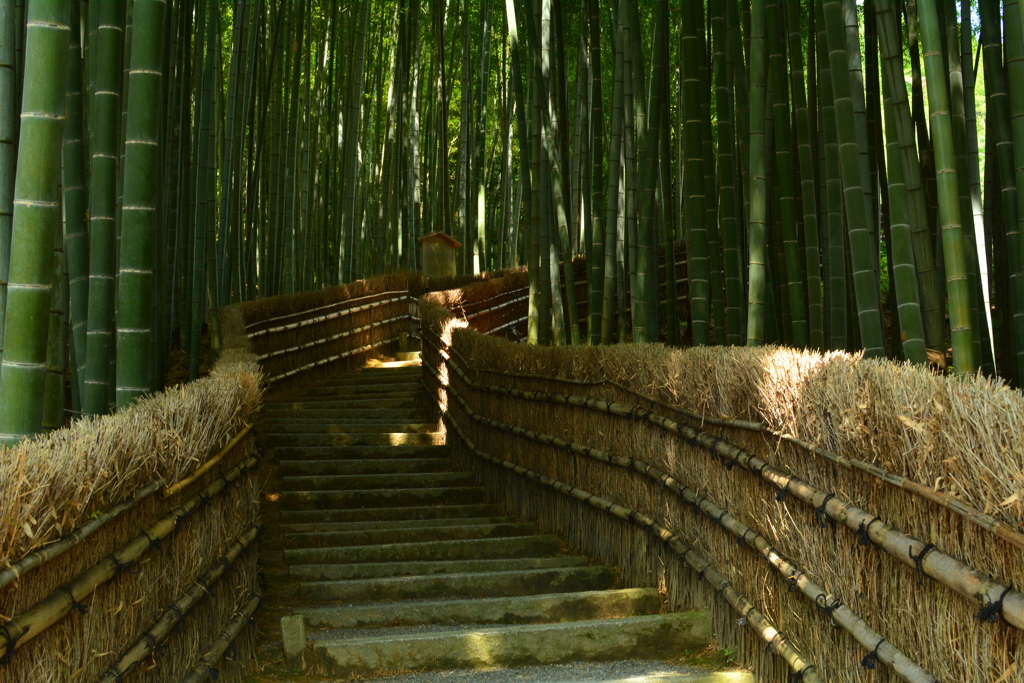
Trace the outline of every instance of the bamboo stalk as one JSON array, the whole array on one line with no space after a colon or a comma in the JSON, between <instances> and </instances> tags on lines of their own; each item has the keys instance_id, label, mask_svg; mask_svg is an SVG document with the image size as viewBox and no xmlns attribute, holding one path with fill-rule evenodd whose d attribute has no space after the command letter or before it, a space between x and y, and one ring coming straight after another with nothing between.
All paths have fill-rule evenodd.
<instances>
[{"instance_id":1,"label":"bamboo stalk","mask_svg":"<svg viewBox=\"0 0 1024 683\"><path fill-rule=\"evenodd\" d=\"M190 672L182 679L182 683L201 683L209 677L217 664L235 639L250 622L252 616L262 603L263 597L255 592L250 599L240 611L238 611L222 632L217 636L212 646L200 659Z\"/></svg>"},{"instance_id":2,"label":"bamboo stalk","mask_svg":"<svg viewBox=\"0 0 1024 683\"><path fill-rule=\"evenodd\" d=\"M148 656L161 646L181 622L202 599L210 594L210 586L220 579L233 565L240 555L259 539L260 527L254 526L246 532L200 577L196 581L194 585L160 615L149 630L145 633L126 651L124 655L99 678L97 683L121 683L127 674L142 664Z\"/></svg>"},{"instance_id":3,"label":"bamboo stalk","mask_svg":"<svg viewBox=\"0 0 1024 683\"><path fill-rule=\"evenodd\" d=\"M254 425L246 423L243 427L218 453L198 468L190 475L176 483L166 488L163 493L164 499L169 498L176 494L194 482L219 463L252 429Z\"/></svg>"},{"instance_id":4,"label":"bamboo stalk","mask_svg":"<svg viewBox=\"0 0 1024 683\"><path fill-rule=\"evenodd\" d=\"M132 509L159 489L164 483L157 481L144 487L133 496L98 516L61 539L36 551L32 552L0 571L0 589L24 577L26 573L54 559L79 544L98 530L124 513Z\"/></svg>"},{"instance_id":5,"label":"bamboo stalk","mask_svg":"<svg viewBox=\"0 0 1024 683\"><path fill-rule=\"evenodd\" d=\"M250 457L210 484L201 492L173 510L117 550L111 553L39 602L0 627L0 657L6 657L11 650L21 647L59 621L73 609L86 609L81 603L100 586L116 577L122 571L136 568L138 559L161 540L176 531L181 522L206 501L226 490L229 484L254 467L258 462L256 457Z\"/></svg>"},{"instance_id":6,"label":"bamboo stalk","mask_svg":"<svg viewBox=\"0 0 1024 683\"><path fill-rule=\"evenodd\" d=\"M675 477L638 459L619 455L488 418L474 412L455 387L446 384L446 390L454 395L461 408L477 423L562 451L569 451L601 462L636 471L677 494L686 505L696 508L706 517L744 542L746 546L762 554L785 580L794 582L804 596L813 602L856 639L869 653L873 653L903 679L909 683L937 683L937 679L909 658L836 597L814 583L802 568L787 559L760 533L744 524L732 514L678 481ZM436 378L441 379L435 368L429 367Z\"/></svg>"}]
</instances>

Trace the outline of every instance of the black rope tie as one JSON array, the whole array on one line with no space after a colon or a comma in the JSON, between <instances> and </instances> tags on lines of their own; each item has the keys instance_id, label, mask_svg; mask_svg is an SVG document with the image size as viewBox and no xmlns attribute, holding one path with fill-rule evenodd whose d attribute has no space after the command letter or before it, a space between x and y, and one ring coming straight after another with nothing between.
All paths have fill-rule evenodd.
<instances>
[{"instance_id":1,"label":"black rope tie","mask_svg":"<svg viewBox=\"0 0 1024 683\"><path fill-rule=\"evenodd\" d=\"M218 669L214 667L210 666L209 671L209 675L212 680L218 680L220 673Z\"/></svg>"},{"instance_id":2,"label":"black rope tie","mask_svg":"<svg viewBox=\"0 0 1024 683\"><path fill-rule=\"evenodd\" d=\"M220 563L224 566L226 574L229 574L235 570L235 563L226 557L220 557Z\"/></svg>"},{"instance_id":3,"label":"black rope tie","mask_svg":"<svg viewBox=\"0 0 1024 683\"><path fill-rule=\"evenodd\" d=\"M869 534L869 531L871 527L875 522L880 521L880 517L876 516L865 524L862 522L858 527L857 533L859 537L858 545L868 546L873 544Z\"/></svg>"},{"instance_id":4,"label":"black rope tie","mask_svg":"<svg viewBox=\"0 0 1024 683\"><path fill-rule=\"evenodd\" d=\"M229 646L225 654L224 659L227 661L238 661L238 650L237 645L233 640Z\"/></svg>"},{"instance_id":5,"label":"black rope tie","mask_svg":"<svg viewBox=\"0 0 1024 683\"><path fill-rule=\"evenodd\" d=\"M200 502L197 508L202 508L210 505L211 497L205 495L201 493L198 495Z\"/></svg>"},{"instance_id":6,"label":"black rope tie","mask_svg":"<svg viewBox=\"0 0 1024 683\"><path fill-rule=\"evenodd\" d=\"M686 439L686 443L690 446L694 448L698 448L698 443L696 434L693 436Z\"/></svg>"},{"instance_id":7,"label":"black rope tie","mask_svg":"<svg viewBox=\"0 0 1024 683\"><path fill-rule=\"evenodd\" d=\"M1005 596L1012 590L1012 586L1007 586L997 600L991 602L987 605L981 607L975 617L983 622L994 623L997 617L1002 617L1003 603Z\"/></svg>"},{"instance_id":8,"label":"black rope tie","mask_svg":"<svg viewBox=\"0 0 1024 683\"><path fill-rule=\"evenodd\" d=\"M728 510L723 510L720 515L716 518L716 522L720 525L722 524L722 519L728 514Z\"/></svg>"},{"instance_id":9,"label":"black rope tie","mask_svg":"<svg viewBox=\"0 0 1024 683\"><path fill-rule=\"evenodd\" d=\"M162 539L159 538L155 539L149 534L147 530L143 530L141 533L146 537L149 544L149 548L155 550L159 550L161 547L161 543Z\"/></svg>"},{"instance_id":10,"label":"black rope tie","mask_svg":"<svg viewBox=\"0 0 1024 683\"><path fill-rule=\"evenodd\" d=\"M777 493L775 497L776 501L780 502L784 502L789 491L790 480L787 481L783 488Z\"/></svg>"},{"instance_id":11,"label":"black rope tie","mask_svg":"<svg viewBox=\"0 0 1024 683\"><path fill-rule=\"evenodd\" d=\"M786 578L787 585L788 584L787 588L787 592L792 592L795 587L796 587L797 583L797 578L796 574Z\"/></svg>"},{"instance_id":12,"label":"black rope tie","mask_svg":"<svg viewBox=\"0 0 1024 683\"><path fill-rule=\"evenodd\" d=\"M150 633L143 634L143 639L149 643L152 653L156 656L161 658L167 654L167 646L157 641Z\"/></svg>"},{"instance_id":13,"label":"black rope tie","mask_svg":"<svg viewBox=\"0 0 1024 683\"><path fill-rule=\"evenodd\" d=\"M798 683L803 680L806 672L813 668L813 665L808 665L799 671L791 673L789 678L791 683Z\"/></svg>"},{"instance_id":14,"label":"black rope tie","mask_svg":"<svg viewBox=\"0 0 1024 683\"><path fill-rule=\"evenodd\" d=\"M0 630L2 630L6 638L6 650L2 658L0 656L0 664L8 664L12 659L18 642L24 634L12 635L7 626L0 626Z\"/></svg>"},{"instance_id":15,"label":"black rope tie","mask_svg":"<svg viewBox=\"0 0 1024 683\"><path fill-rule=\"evenodd\" d=\"M134 575L139 574L141 570L141 566L139 562L134 560L124 563L120 562L114 554L110 554L103 558L110 561L115 567L113 578L119 576L122 572L127 571Z\"/></svg>"},{"instance_id":16,"label":"black rope tie","mask_svg":"<svg viewBox=\"0 0 1024 683\"><path fill-rule=\"evenodd\" d=\"M79 612L80 614L85 615L88 611L86 606L76 600L71 590L65 586L60 586L57 590L66 594L69 598L71 602L71 608Z\"/></svg>"},{"instance_id":17,"label":"black rope tie","mask_svg":"<svg viewBox=\"0 0 1024 683\"><path fill-rule=\"evenodd\" d=\"M697 578L700 580L704 580L705 576L705 573L707 569L710 565L705 565L697 574Z\"/></svg>"},{"instance_id":18,"label":"black rope tie","mask_svg":"<svg viewBox=\"0 0 1024 683\"><path fill-rule=\"evenodd\" d=\"M730 471L738 464L741 453L742 455L742 450L737 450L733 458L724 464L727 471ZM715 450L711 449L713 455L717 455Z\"/></svg>"},{"instance_id":19,"label":"black rope tie","mask_svg":"<svg viewBox=\"0 0 1024 683\"><path fill-rule=\"evenodd\" d=\"M876 668L878 657L878 650L882 643L886 641L884 637L879 639L872 651L862 659L861 666L866 669L873 670Z\"/></svg>"},{"instance_id":20,"label":"black rope tie","mask_svg":"<svg viewBox=\"0 0 1024 683\"><path fill-rule=\"evenodd\" d=\"M733 582L727 581L715 590L715 599L717 600L721 598L726 588L731 587Z\"/></svg>"},{"instance_id":21,"label":"black rope tie","mask_svg":"<svg viewBox=\"0 0 1024 683\"><path fill-rule=\"evenodd\" d=\"M756 473L759 476L763 476L763 471L768 467L768 463L762 460L760 467L758 468L751 467L751 471Z\"/></svg>"},{"instance_id":22,"label":"black rope tie","mask_svg":"<svg viewBox=\"0 0 1024 683\"><path fill-rule=\"evenodd\" d=\"M821 528L826 528L826 521L835 526L835 521L828 517L826 510L827 503L836 496L832 493L827 493L820 504L814 511L814 518L817 525Z\"/></svg>"},{"instance_id":23,"label":"black rope tie","mask_svg":"<svg viewBox=\"0 0 1024 683\"><path fill-rule=\"evenodd\" d=\"M176 605L172 604L167 607L167 611L173 611L176 615L175 624L175 628L179 626L184 621L184 616L182 612Z\"/></svg>"},{"instance_id":24,"label":"black rope tie","mask_svg":"<svg viewBox=\"0 0 1024 683\"><path fill-rule=\"evenodd\" d=\"M918 574L919 574L918 585L923 585L923 577L928 576L924 570L923 566L923 562L926 557L931 551L936 549L935 545L931 543L927 543L922 549L919 554L915 556L913 553L912 546L908 546L908 555L915 563ZM933 578L929 576L928 578Z\"/></svg>"}]
</instances>

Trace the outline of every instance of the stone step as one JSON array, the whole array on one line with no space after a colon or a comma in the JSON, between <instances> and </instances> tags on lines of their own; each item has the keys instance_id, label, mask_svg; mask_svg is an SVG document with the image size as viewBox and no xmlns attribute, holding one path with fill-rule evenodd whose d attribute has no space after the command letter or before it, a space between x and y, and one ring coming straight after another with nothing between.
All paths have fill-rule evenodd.
<instances>
[{"instance_id":1,"label":"stone step","mask_svg":"<svg viewBox=\"0 0 1024 683\"><path fill-rule=\"evenodd\" d=\"M318 522L295 524L280 524L277 528L286 533L336 532L355 531L388 530L420 529L494 524L515 522L514 517L483 517L476 518L429 519L421 520L366 521L342 523Z\"/></svg>"},{"instance_id":2,"label":"stone step","mask_svg":"<svg viewBox=\"0 0 1024 683\"><path fill-rule=\"evenodd\" d=\"M265 431L268 435L311 434L341 434L416 433L429 432L435 428L435 424L416 420L376 419L362 419L347 421L299 420L275 419L264 421Z\"/></svg>"},{"instance_id":3,"label":"stone step","mask_svg":"<svg viewBox=\"0 0 1024 683\"><path fill-rule=\"evenodd\" d=\"M366 638L314 641L314 651L332 674L341 677L369 676L383 671L438 669L461 669L623 659L665 659L676 657L684 649L703 648L711 642L710 618L703 612L686 612L552 624L473 628L435 633L418 633Z\"/></svg>"},{"instance_id":4,"label":"stone step","mask_svg":"<svg viewBox=\"0 0 1024 683\"><path fill-rule=\"evenodd\" d=\"M482 538L500 538L535 534L535 528L533 524L510 522L505 523L395 529L299 532L286 533L285 540L291 547L314 548L395 544L423 541L437 541Z\"/></svg>"},{"instance_id":5,"label":"stone step","mask_svg":"<svg viewBox=\"0 0 1024 683\"><path fill-rule=\"evenodd\" d=\"M479 504L431 505L418 505L414 507L402 507L324 510L286 510L281 513L281 521L286 524L311 523L309 522L341 523L368 521L418 520L497 516L501 514L500 508L492 504L477 503Z\"/></svg>"},{"instance_id":6,"label":"stone step","mask_svg":"<svg viewBox=\"0 0 1024 683\"><path fill-rule=\"evenodd\" d=\"M344 475L395 474L403 474L452 471L453 463L447 458L384 458L380 459L352 460L278 460L280 473L289 476L321 476Z\"/></svg>"},{"instance_id":7,"label":"stone step","mask_svg":"<svg viewBox=\"0 0 1024 683\"><path fill-rule=\"evenodd\" d=\"M376 489L380 490L422 488L436 488L468 485L472 483L474 476L471 472L448 472L322 475L286 476L280 479L280 489L284 491L334 491Z\"/></svg>"},{"instance_id":8,"label":"stone step","mask_svg":"<svg viewBox=\"0 0 1024 683\"><path fill-rule=\"evenodd\" d=\"M285 409L275 408L268 408L264 410L264 422L272 424L279 421L319 421L323 422L353 420L364 421L368 420L417 421L423 422L421 411L413 406L395 408L382 406L378 407L368 403L365 407L353 407L329 410L304 408L300 409L289 408Z\"/></svg>"},{"instance_id":9,"label":"stone step","mask_svg":"<svg viewBox=\"0 0 1024 683\"><path fill-rule=\"evenodd\" d=\"M323 388L343 387L365 385L379 385L407 383L418 383L423 373L422 368L417 366L403 369L367 369L363 371L345 376L329 379L309 388L313 390Z\"/></svg>"},{"instance_id":10,"label":"stone step","mask_svg":"<svg viewBox=\"0 0 1024 683\"><path fill-rule=\"evenodd\" d=\"M485 499L483 487L457 487L377 489L369 489L338 491L286 491L281 494L282 507L286 510L318 510L364 508L412 507L419 505L459 505L483 503Z\"/></svg>"},{"instance_id":11,"label":"stone step","mask_svg":"<svg viewBox=\"0 0 1024 683\"><path fill-rule=\"evenodd\" d=\"M586 566L582 567L559 568L399 577L364 580L305 582L300 584L300 594L303 600L322 602L336 601L359 602L390 600L412 600L443 597L472 598L516 596L601 590L614 586L614 577L610 567Z\"/></svg>"},{"instance_id":12,"label":"stone step","mask_svg":"<svg viewBox=\"0 0 1024 683\"><path fill-rule=\"evenodd\" d=\"M449 446L441 444L393 446L378 445L338 446L294 446L285 444L274 448L275 457L280 461L314 460L319 461L357 461L362 460L447 458L449 454Z\"/></svg>"},{"instance_id":13,"label":"stone step","mask_svg":"<svg viewBox=\"0 0 1024 683\"><path fill-rule=\"evenodd\" d=\"M284 551L285 562L292 565L320 563L339 564L352 564L394 562L437 561L537 557L555 555L558 550L558 537L553 535L532 535L504 538L417 542L385 545L355 546L336 548L288 549Z\"/></svg>"},{"instance_id":14,"label":"stone step","mask_svg":"<svg viewBox=\"0 0 1024 683\"><path fill-rule=\"evenodd\" d=\"M377 446L423 446L440 444L443 437L438 433L422 432L349 432L347 433L271 433L264 436L266 445L275 449L281 446L288 446L305 448L316 447Z\"/></svg>"},{"instance_id":15,"label":"stone step","mask_svg":"<svg viewBox=\"0 0 1024 683\"><path fill-rule=\"evenodd\" d=\"M394 378L382 377L378 378L364 377L355 377L323 384L307 389L303 392L306 396L320 396L350 394L382 393L401 391L421 391L421 386L419 378Z\"/></svg>"},{"instance_id":16,"label":"stone step","mask_svg":"<svg viewBox=\"0 0 1024 683\"><path fill-rule=\"evenodd\" d=\"M415 405L423 395L420 389L415 390L384 393L376 393L372 396L346 394L333 397L329 396L323 397L298 396L274 397L267 398L264 402L265 408L286 409L311 409L326 410L343 409L355 406L406 407Z\"/></svg>"},{"instance_id":17,"label":"stone step","mask_svg":"<svg viewBox=\"0 0 1024 683\"><path fill-rule=\"evenodd\" d=\"M292 565L289 569L289 575L295 579L309 581L332 581L379 578L398 576L418 576L440 574L522 570L563 567L578 567L587 565L587 559L579 556L564 556L562 557L551 557L461 560L449 561L425 561L348 564L326 564Z\"/></svg>"},{"instance_id":18,"label":"stone step","mask_svg":"<svg viewBox=\"0 0 1024 683\"><path fill-rule=\"evenodd\" d=\"M416 600L338 607L313 607L296 610L305 617L307 626L317 629L365 628L400 625L405 626L428 624L508 624L553 623L568 621L613 618L659 613L664 602L655 588L627 589L465 599Z\"/></svg>"}]
</instances>

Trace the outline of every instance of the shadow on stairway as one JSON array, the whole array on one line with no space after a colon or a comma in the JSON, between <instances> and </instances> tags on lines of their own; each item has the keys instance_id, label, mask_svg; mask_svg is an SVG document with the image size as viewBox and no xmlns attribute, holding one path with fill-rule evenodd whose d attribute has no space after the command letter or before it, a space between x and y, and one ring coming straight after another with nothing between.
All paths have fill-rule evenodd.
<instances>
[{"instance_id":1,"label":"shadow on stairway","mask_svg":"<svg viewBox=\"0 0 1024 683\"><path fill-rule=\"evenodd\" d=\"M260 556L267 604L260 620L262 671L254 681L327 681L398 675L401 683L440 681L483 683L514 681L663 681L667 683L748 683L750 674L720 671L728 666L728 655L714 651L709 618L704 612L667 613L657 589L618 586L617 570L572 553L557 536L539 534L533 525L508 516L475 485L473 472L455 472L421 383L418 354L404 360L374 361L360 371L267 401L260 430L276 471L264 496L263 522L268 529Z\"/></svg>"}]
</instances>

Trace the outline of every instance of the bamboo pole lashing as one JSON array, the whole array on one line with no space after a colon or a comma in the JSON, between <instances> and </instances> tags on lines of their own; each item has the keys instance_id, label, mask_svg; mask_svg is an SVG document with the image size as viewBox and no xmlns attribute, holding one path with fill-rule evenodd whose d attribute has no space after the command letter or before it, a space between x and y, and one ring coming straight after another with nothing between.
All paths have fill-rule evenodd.
<instances>
[{"instance_id":1,"label":"bamboo pole lashing","mask_svg":"<svg viewBox=\"0 0 1024 683\"><path fill-rule=\"evenodd\" d=\"M810 579L802 568L786 559L762 534L744 524L735 516L665 472L641 460L582 445L578 443L504 423L476 414L454 386L446 384L446 390L455 396L457 402L474 422L562 451L568 451L605 463L636 471L677 494L686 505L698 510L708 519L743 541L746 546L759 553L774 567L784 580L790 581L809 599L852 636L868 651L868 657L874 657L888 666L907 683L937 683L937 679L873 629L868 623L836 597ZM428 366L439 382L440 376L435 368Z\"/></svg>"},{"instance_id":2,"label":"bamboo pole lashing","mask_svg":"<svg viewBox=\"0 0 1024 683\"><path fill-rule=\"evenodd\" d=\"M509 377L549 381L579 385L589 385L610 384L641 399L670 410L686 417L716 426L741 429L768 434L815 454L847 469L859 469L895 487L906 490L951 510L1018 548L1024 550L1024 535L1006 524L950 495L862 460L853 458L848 458L814 445L791 434L771 429L762 423L708 415L688 410L637 391L615 380L608 379L596 380L587 380L482 369L474 371Z\"/></svg>"},{"instance_id":3,"label":"bamboo pole lashing","mask_svg":"<svg viewBox=\"0 0 1024 683\"><path fill-rule=\"evenodd\" d=\"M349 315L408 300L408 294L384 300L344 309L328 314L302 320L297 322L257 331L247 334L251 339L266 335L297 329L344 317Z\"/></svg>"},{"instance_id":4,"label":"bamboo pole lashing","mask_svg":"<svg viewBox=\"0 0 1024 683\"><path fill-rule=\"evenodd\" d=\"M772 621L757 609L749 599L734 588L727 576L711 565L706 559L684 543L680 538L669 529L643 514L541 474L510 461L488 454L477 447L450 412L445 412L445 418L450 422L461 440L476 455L526 478L541 484L621 519L646 529L659 538L689 566L722 596L754 632L780 656L785 660L790 669L806 683L817 683L821 681L814 667L785 635L777 629Z\"/></svg>"},{"instance_id":5,"label":"bamboo pole lashing","mask_svg":"<svg viewBox=\"0 0 1024 683\"><path fill-rule=\"evenodd\" d=\"M132 571L141 556L161 540L175 531L180 523L206 501L226 490L228 485L257 464L257 457L250 457L208 485L205 489L177 507L117 550L111 553L26 611L0 626L0 661L6 661L16 649L34 638L67 615L73 609L85 609L81 602L101 585L109 581L125 570Z\"/></svg>"},{"instance_id":6,"label":"bamboo pole lashing","mask_svg":"<svg viewBox=\"0 0 1024 683\"><path fill-rule=\"evenodd\" d=\"M471 388L530 401L572 406L646 422L684 439L693 447L699 446L730 466L738 465L818 511L866 538L904 564L965 597L981 604L977 618L988 620L1000 615L1009 624L1024 631L1024 593L993 579L937 548L935 544L914 538L884 522L880 518L773 467L769 463L721 438L677 422L639 406L606 401L579 395L528 391L494 385L482 385L473 381L458 365L449 361L458 376ZM427 341L436 349L441 348L432 340Z\"/></svg>"},{"instance_id":7,"label":"bamboo pole lashing","mask_svg":"<svg viewBox=\"0 0 1024 683\"><path fill-rule=\"evenodd\" d=\"M228 623L225 628L216 638L214 643L200 659L188 674L182 679L181 683L203 683L215 670L215 666L221 659L232 643L249 623L253 615L262 603L263 597L260 593L254 593L246 603L234 616Z\"/></svg>"},{"instance_id":8,"label":"bamboo pole lashing","mask_svg":"<svg viewBox=\"0 0 1024 683\"><path fill-rule=\"evenodd\" d=\"M165 489L163 493L163 498L169 498L182 490L200 478L207 472L223 460L223 458L235 448L238 444L253 428L252 424L246 423L240 431L216 454L204 463L190 475Z\"/></svg>"},{"instance_id":9,"label":"bamboo pole lashing","mask_svg":"<svg viewBox=\"0 0 1024 683\"><path fill-rule=\"evenodd\" d=\"M54 559L79 544L98 530L124 513L132 509L163 486L163 481L156 481L140 489L135 495L104 512L64 537L38 550L32 552L0 571L0 589L24 577L26 573Z\"/></svg>"},{"instance_id":10,"label":"bamboo pole lashing","mask_svg":"<svg viewBox=\"0 0 1024 683\"><path fill-rule=\"evenodd\" d=\"M121 683L126 675L135 669L152 653L157 650L181 622L204 597L210 595L210 586L217 582L249 547L258 540L261 530L259 526L253 526L239 537L231 547L180 597L157 618L152 626L130 647L124 653L117 663L113 665L98 679L97 683Z\"/></svg>"},{"instance_id":11,"label":"bamboo pole lashing","mask_svg":"<svg viewBox=\"0 0 1024 683\"><path fill-rule=\"evenodd\" d=\"M273 330L260 330L253 332L248 332L251 328L280 321L288 318L315 313L343 305L349 305L355 302L380 297L393 296L397 294L409 295L409 290L395 290L393 291L387 291L344 300L305 310L255 321L245 325L248 336L252 337L267 334ZM341 309L342 313L348 309Z\"/></svg>"}]
</instances>

